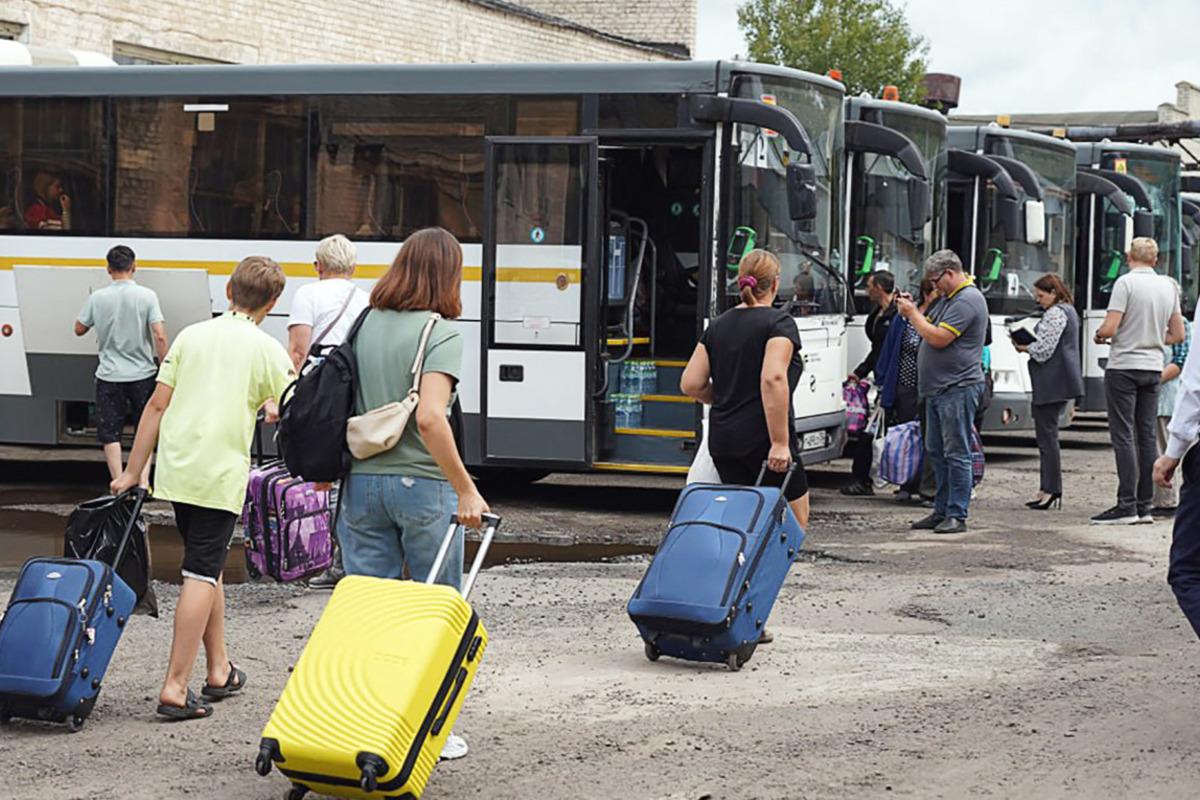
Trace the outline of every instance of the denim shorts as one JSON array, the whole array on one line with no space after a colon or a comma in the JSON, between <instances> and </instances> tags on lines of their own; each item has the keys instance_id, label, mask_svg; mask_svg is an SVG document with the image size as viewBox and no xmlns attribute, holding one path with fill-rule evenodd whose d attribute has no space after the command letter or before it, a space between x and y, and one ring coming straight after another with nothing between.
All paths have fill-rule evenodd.
<instances>
[{"instance_id":1,"label":"denim shorts","mask_svg":"<svg viewBox=\"0 0 1200 800\"><path fill-rule=\"evenodd\" d=\"M343 565L347 574L402 579L405 567L413 580L424 581L429 573L457 506L457 497L447 481L398 475L352 473L342 483L341 511L337 526L337 535L342 551ZM435 582L459 588L462 580L464 540L463 530L455 530L445 564Z\"/></svg>"}]
</instances>

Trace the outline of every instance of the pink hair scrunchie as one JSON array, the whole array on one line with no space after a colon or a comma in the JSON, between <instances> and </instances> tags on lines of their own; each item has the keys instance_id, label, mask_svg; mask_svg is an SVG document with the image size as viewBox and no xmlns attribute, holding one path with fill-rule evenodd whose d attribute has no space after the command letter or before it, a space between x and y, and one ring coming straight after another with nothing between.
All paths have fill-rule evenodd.
<instances>
[{"instance_id":1,"label":"pink hair scrunchie","mask_svg":"<svg viewBox=\"0 0 1200 800\"><path fill-rule=\"evenodd\" d=\"M743 276L738 279L738 284L740 290L750 286L751 289L756 289L758 284L757 279L751 275Z\"/></svg>"}]
</instances>

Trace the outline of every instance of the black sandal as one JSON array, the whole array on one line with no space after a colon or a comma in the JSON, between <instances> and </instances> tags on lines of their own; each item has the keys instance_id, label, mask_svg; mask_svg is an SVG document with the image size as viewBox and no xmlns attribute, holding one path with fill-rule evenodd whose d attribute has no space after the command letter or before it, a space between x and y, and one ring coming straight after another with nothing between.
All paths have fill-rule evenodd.
<instances>
[{"instance_id":1,"label":"black sandal","mask_svg":"<svg viewBox=\"0 0 1200 800\"><path fill-rule=\"evenodd\" d=\"M840 488L840 494L848 496L873 496L875 493L873 487L867 483L856 482Z\"/></svg>"},{"instance_id":2,"label":"black sandal","mask_svg":"<svg viewBox=\"0 0 1200 800\"><path fill-rule=\"evenodd\" d=\"M187 691L185 704L183 707L164 704L159 704L156 710L157 714L170 720L180 721L196 719L203 719L212 715L212 706L198 698L190 688Z\"/></svg>"},{"instance_id":3,"label":"black sandal","mask_svg":"<svg viewBox=\"0 0 1200 800\"><path fill-rule=\"evenodd\" d=\"M230 671L225 686L213 687L206 682L202 688L201 693L204 697L213 700L222 700L242 690L246 682L246 674L229 661Z\"/></svg>"}]
</instances>

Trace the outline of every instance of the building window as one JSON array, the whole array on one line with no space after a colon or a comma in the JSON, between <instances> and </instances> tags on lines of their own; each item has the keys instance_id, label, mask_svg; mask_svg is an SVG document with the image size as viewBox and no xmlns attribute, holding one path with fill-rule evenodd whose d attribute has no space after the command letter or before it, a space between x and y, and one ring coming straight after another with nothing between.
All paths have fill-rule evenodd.
<instances>
[{"instance_id":1,"label":"building window","mask_svg":"<svg viewBox=\"0 0 1200 800\"><path fill-rule=\"evenodd\" d=\"M27 26L21 23L0 20L0 40L25 41Z\"/></svg>"},{"instance_id":2,"label":"building window","mask_svg":"<svg viewBox=\"0 0 1200 800\"><path fill-rule=\"evenodd\" d=\"M193 64L220 64L228 62L128 43L120 42L113 42L113 60L120 65L170 65Z\"/></svg>"}]
</instances>

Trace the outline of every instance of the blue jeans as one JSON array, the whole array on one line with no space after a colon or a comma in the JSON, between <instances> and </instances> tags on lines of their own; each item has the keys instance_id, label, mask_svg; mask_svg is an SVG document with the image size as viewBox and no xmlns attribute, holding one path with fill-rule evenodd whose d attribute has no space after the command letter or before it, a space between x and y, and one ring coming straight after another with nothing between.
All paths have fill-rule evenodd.
<instances>
[{"instance_id":1,"label":"blue jeans","mask_svg":"<svg viewBox=\"0 0 1200 800\"><path fill-rule=\"evenodd\" d=\"M985 391L985 384L981 383L954 387L927 398L927 429L924 435L926 453L933 466L936 488L934 513L938 516L966 520L972 488L971 432L976 411Z\"/></svg>"},{"instance_id":2,"label":"blue jeans","mask_svg":"<svg viewBox=\"0 0 1200 800\"><path fill-rule=\"evenodd\" d=\"M447 481L415 477L353 473L343 481L342 504L337 533L342 550L343 565L347 574L399 579L406 565L412 580L425 581L457 507L457 497ZM460 527L455 533L443 568L435 582L459 589L462 579L464 544L463 532Z\"/></svg>"}]
</instances>

